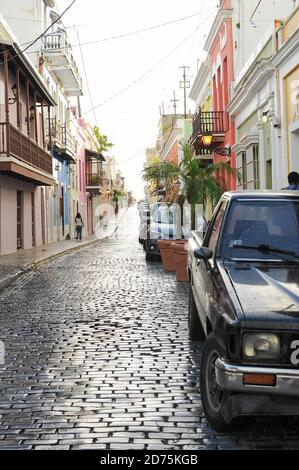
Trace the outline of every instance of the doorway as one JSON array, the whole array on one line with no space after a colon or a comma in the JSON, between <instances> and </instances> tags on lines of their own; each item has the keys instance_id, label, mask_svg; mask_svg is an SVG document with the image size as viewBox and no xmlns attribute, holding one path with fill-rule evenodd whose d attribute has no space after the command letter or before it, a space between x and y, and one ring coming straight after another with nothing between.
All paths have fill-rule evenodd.
<instances>
[{"instance_id":1,"label":"doorway","mask_svg":"<svg viewBox=\"0 0 299 470\"><path fill-rule=\"evenodd\" d=\"M23 247L23 191L17 191L17 249L22 249Z\"/></svg>"},{"instance_id":2,"label":"doorway","mask_svg":"<svg viewBox=\"0 0 299 470\"><path fill-rule=\"evenodd\" d=\"M61 225L62 237L66 236L65 235L64 215L64 188L62 185L61 189L60 206L60 219Z\"/></svg>"},{"instance_id":3,"label":"doorway","mask_svg":"<svg viewBox=\"0 0 299 470\"><path fill-rule=\"evenodd\" d=\"M31 209L32 227L32 247L35 247L36 245L35 228L35 193L33 192L31 192Z\"/></svg>"},{"instance_id":4,"label":"doorway","mask_svg":"<svg viewBox=\"0 0 299 470\"><path fill-rule=\"evenodd\" d=\"M87 200L87 226L88 234L93 234L93 198L90 194Z\"/></svg>"}]
</instances>

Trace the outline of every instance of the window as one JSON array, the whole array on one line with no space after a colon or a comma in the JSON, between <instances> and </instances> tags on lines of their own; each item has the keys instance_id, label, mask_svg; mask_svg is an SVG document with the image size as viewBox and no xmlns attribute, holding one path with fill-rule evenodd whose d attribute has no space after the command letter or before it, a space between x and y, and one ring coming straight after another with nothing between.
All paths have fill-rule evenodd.
<instances>
[{"instance_id":1,"label":"window","mask_svg":"<svg viewBox=\"0 0 299 470\"><path fill-rule=\"evenodd\" d=\"M23 248L23 192L21 191L17 191L17 241L17 249L19 249Z\"/></svg>"},{"instance_id":2,"label":"window","mask_svg":"<svg viewBox=\"0 0 299 470\"><path fill-rule=\"evenodd\" d=\"M254 247L265 244L268 244L279 249L292 251L299 254L299 202L290 200L267 200L263 201L259 200L241 201L242 200L233 202L228 215L224 232L223 245L223 252L225 257L243 259L262 259L266 260L273 259L295 259L285 254L278 253L270 250L258 250Z\"/></svg>"},{"instance_id":3,"label":"window","mask_svg":"<svg viewBox=\"0 0 299 470\"><path fill-rule=\"evenodd\" d=\"M214 220L213 224L209 238L208 246L214 253L217 246L217 243L220 231L223 218L226 206L226 203L222 202L221 206L220 206L215 219Z\"/></svg>"},{"instance_id":4,"label":"window","mask_svg":"<svg viewBox=\"0 0 299 470\"><path fill-rule=\"evenodd\" d=\"M253 147L253 165L254 183L254 189L260 189L259 172L259 146L258 144L254 144Z\"/></svg>"},{"instance_id":5,"label":"window","mask_svg":"<svg viewBox=\"0 0 299 470\"><path fill-rule=\"evenodd\" d=\"M266 189L272 189L272 161L271 159L266 161Z\"/></svg>"},{"instance_id":6,"label":"window","mask_svg":"<svg viewBox=\"0 0 299 470\"><path fill-rule=\"evenodd\" d=\"M226 57L223 62L223 91L224 103L223 101L224 106L223 109L225 109L228 103L229 98L228 79L228 72L227 61L227 57Z\"/></svg>"},{"instance_id":7,"label":"window","mask_svg":"<svg viewBox=\"0 0 299 470\"><path fill-rule=\"evenodd\" d=\"M20 130L22 130L23 124L23 109L21 101L19 104L19 108L20 124Z\"/></svg>"},{"instance_id":8,"label":"window","mask_svg":"<svg viewBox=\"0 0 299 470\"><path fill-rule=\"evenodd\" d=\"M247 165L246 156L246 152L242 152L242 168L241 166L242 181L243 189L247 189Z\"/></svg>"}]
</instances>

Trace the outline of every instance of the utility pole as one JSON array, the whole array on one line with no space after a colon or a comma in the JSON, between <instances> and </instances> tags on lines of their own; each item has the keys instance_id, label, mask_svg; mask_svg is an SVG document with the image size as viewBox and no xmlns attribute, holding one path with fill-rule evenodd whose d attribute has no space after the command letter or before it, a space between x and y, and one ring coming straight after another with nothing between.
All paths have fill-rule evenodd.
<instances>
[{"instance_id":1,"label":"utility pole","mask_svg":"<svg viewBox=\"0 0 299 470\"><path fill-rule=\"evenodd\" d=\"M181 100L177 99L176 100L176 95L174 90L173 93L173 98L174 96L173 100L169 100L172 102L173 102L174 113L175 117L177 113L177 104L175 104Z\"/></svg>"},{"instance_id":2,"label":"utility pole","mask_svg":"<svg viewBox=\"0 0 299 470\"><path fill-rule=\"evenodd\" d=\"M189 70L190 68L189 66L185 66L185 65L180 67L180 70L183 70L183 79L184 80L180 81L180 88L184 90L184 116L186 119L187 115L187 101L186 92L189 87L190 89L190 82L187 78L186 70Z\"/></svg>"},{"instance_id":3,"label":"utility pole","mask_svg":"<svg viewBox=\"0 0 299 470\"><path fill-rule=\"evenodd\" d=\"M164 103L162 100L162 103L159 107L160 116L164 116L165 113L164 108Z\"/></svg>"}]
</instances>

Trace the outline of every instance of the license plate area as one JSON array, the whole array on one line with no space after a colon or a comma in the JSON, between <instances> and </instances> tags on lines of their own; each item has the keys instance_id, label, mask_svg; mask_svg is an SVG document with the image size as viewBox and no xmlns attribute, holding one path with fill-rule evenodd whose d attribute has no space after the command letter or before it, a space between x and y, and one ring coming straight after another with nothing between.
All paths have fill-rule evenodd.
<instances>
[{"instance_id":1,"label":"license plate area","mask_svg":"<svg viewBox=\"0 0 299 470\"><path fill-rule=\"evenodd\" d=\"M288 355L289 363L294 367L299 367L299 336L295 336L297 337L291 337L289 344L288 351Z\"/></svg>"}]
</instances>

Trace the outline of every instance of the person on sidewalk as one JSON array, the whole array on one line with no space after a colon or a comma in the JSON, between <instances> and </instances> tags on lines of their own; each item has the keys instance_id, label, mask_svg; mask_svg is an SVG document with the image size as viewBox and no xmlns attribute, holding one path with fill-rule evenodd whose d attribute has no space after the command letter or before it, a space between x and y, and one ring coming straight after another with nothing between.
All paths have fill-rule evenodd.
<instances>
[{"instance_id":1,"label":"person on sidewalk","mask_svg":"<svg viewBox=\"0 0 299 470\"><path fill-rule=\"evenodd\" d=\"M299 190L299 174L295 171L293 171L288 174L288 180L289 186L281 189L285 190Z\"/></svg>"},{"instance_id":2,"label":"person on sidewalk","mask_svg":"<svg viewBox=\"0 0 299 470\"><path fill-rule=\"evenodd\" d=\"M75 219L76 231L76 240L78 240L82 241L82 231L84 226L82 218L80 213L78 212Z\"/></svg>"}]
</instances>

